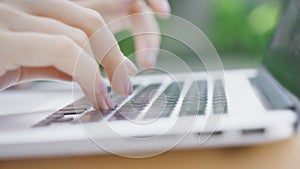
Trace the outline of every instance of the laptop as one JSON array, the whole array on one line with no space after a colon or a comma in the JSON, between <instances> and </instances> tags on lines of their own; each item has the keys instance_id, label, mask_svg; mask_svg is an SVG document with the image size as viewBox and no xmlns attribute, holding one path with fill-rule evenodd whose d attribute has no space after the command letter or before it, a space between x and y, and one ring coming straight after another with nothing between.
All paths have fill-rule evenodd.
<instances>
[{"instance_id":1,"label":"laptop","mask_svg":"<svg viewBox=\"0 0 300 169\"><path fill-rule=\"evenodd\" d=\"M282 13L280 20L271 40L262 64L259 69L250 69L217 71L184 73L170 73L163 72L147 74L143 72L133 78L134 93L127 97L118 95L109 90L117 105L115 109L103 111L96 110L78 91L75 86L74 100L54 111L41 111L23 114L0 115L0 159L51 156L64 156L88 154L101 154L110 153L127 157L139 158L155 156L173 149L188 149L222 147L245 146L257 144L264 144L289 138L297 133L299 129L300 101L300 80L299 76L300 68L300 2L296 0L285 0L283 4Z\"/></svg>"}]
</instances>

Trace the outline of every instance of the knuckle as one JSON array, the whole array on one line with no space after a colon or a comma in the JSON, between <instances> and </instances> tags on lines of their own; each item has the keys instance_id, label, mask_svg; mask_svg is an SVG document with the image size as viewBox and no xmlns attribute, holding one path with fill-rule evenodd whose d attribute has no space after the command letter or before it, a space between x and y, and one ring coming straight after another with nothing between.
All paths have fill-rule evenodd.
<instances>
[{"instance_id":1,"label":"knuckle","mask_svg":"<svg viewBox=\"0 0 300 169\"><path fill-rule=\"evenodd\" d=\"M88 38L88 37L85 32L79 29L75 29L75 31L73 35L74 40L82 47L84 47L87 43L89 39Z\"/></svg>"},{"instance_id":2,"label":"knuckle","mask_svg":"<svg viewBox=\"0 0 300 169\"><path fill-rule=\"evenodd\" d=\"M106 24L105 23L105 22L101 15L96 11L92 10L89 10L89 13L87 19L88 24L89 22L90 27L90 31L93 33Z\"/></svg>"},{"instance_id":3,"label":"knuckle","mask_svg":"<svg viewBox=\"0 0 300 169\"><path fill-rule=\"evenodd\" d=\"M1 20L8 28L12 30L15 30L15 26L16 28L18 25L18 23L22 23L27 20L28 20L29 17L23 13L13 9L6 6L0 5Z\"/></svg>"},{"instance_id":4,"label":"knuckle","mask_svg":"<svg viewBox=\"0 0 300 169\"><path fill-rule=\"evenodd\" d=\"M58 50L58 52L62 52L68 55L70 54L74 54L78 52L77 49L78 49L74 41L68 37L66 36L57 36L57 38L56 36L54 41L55 49L56 50Z\"/></svg>"}]
</instances>

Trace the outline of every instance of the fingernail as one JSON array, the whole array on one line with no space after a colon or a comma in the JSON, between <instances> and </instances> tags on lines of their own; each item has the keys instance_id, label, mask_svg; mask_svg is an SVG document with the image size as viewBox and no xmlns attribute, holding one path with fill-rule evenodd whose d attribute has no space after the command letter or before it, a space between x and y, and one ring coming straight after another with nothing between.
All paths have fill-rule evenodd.
<instances>
[{"instance_id":1,"label":"fingernail","mask_svg":"<svg viewBox=\"0 0 300 169\"><path fill-rule=\"evenodd\" d=\"M125 90L127 95L131 95L133 92L133 87L131 83L131 81L129 77L127 77L127 81L125 85Z\"/></svg>"},{"instance_id":2,"label":"fingernail","mask_svg":"<svg viewBox=\"0 0 300 169\"><path fill-rule=\"evenodd\" d=\"M107 97L106 99L107 91L107 86L105 82L101 80L99 83L99 87L96 90L96 94L97 94L96 98L97 98L98 107L102 110L106 110L110 109L107 107L111 107L108 104Z\"/></svg>"},{"instance_id":3,"label":"fingernail","mask_svg":"<svg viewBox=\"0 0 300 169\"><path fill-rule=\"evenodd\" d=\"M110 95L108 94L106 94L105 98L106 96L106 102L109 108L111 109L115 108L115 104L112 99Z\"/></svg>"},{"instance_id":4,"label":"fingernail","mask_svg":"<svg viewBox=\"0 0 300 169\"><path fill-rule=\"evenodd\" d=\"M126 59L126 63L127 67L129 70L129 74L134 74L138 72L138 70L136 66L127 58Z\"/></svg>"},{"instance_id":5,"label":"fingernail","mask_svg":"<svg viewBox=\"0 0 300 169\"><path fill-rule=\"evenodd\" d=\"M170 13L171 11L170 5L169 4L167 0L162 0L161 3L162 10L166 13Z\"/></svg>"},{"instance_id":6,"label":"fingernail","mask_svg":"<svg viewBox=\"0 0 300 169\"><path fill-rule=\"evenodd\" d=\"M108 110L109 109L107 103L106 104L106 99L104 95L102 95L98 102L98 107L99 105L100 110Z\"/></svg>"}]
</instances>

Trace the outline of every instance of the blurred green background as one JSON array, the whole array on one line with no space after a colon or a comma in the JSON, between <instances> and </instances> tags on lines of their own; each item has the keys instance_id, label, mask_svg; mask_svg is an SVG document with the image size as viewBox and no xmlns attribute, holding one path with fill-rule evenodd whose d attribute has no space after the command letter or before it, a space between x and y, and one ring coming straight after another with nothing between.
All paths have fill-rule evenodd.
<instances>
[{"instance_id":1,"label":"blurred green background","mask_svg":"<svg viewBox=\"0 0 300 169\"><path fill-rule=\"evenodd\" d=\"M195 25L207 35L219 54L225 68L229 68L254 67L258 66L266 50L273 31L277 23L279 12L280 14L280 0L169 0L172 10L172 14L185 19ZM188 60L193 53L183 45L179 45L176 41L169 41L167 37L163 37L161 47L174 53L179 56ZM134 52L133 40L129 38L119 42L119 43L123 52L128 56ZM122 32L116 35L117 39L122 34L127 34L130 32ZM165 27L164 20L159 20L160 25ZM134 56L130 58L134 61Z\"/></svg>"}]
</instances>

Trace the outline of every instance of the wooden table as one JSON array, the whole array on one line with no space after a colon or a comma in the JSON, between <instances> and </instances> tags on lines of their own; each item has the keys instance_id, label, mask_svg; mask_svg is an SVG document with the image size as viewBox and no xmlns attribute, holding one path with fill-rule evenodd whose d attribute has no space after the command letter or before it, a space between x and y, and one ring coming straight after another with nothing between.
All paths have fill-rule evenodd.
<instances>
[{"instance_id":1,"label":"wooden table","mask_svg":"<svg viewBox=\"0 0 300 169\"><path fill-rule=\"evenodd\" d=\"M40 169L57 168L72 169L83 168L94 169L103 168L107 169L112 168L123 168L127 169L138 168L144 169L151 168L178 169L200 168L205 169L275 169L300 169L300 136L296 136L288 140L270 144L239 148L232 148L197 150L171 151L155 157L144 159L131 159L109 155L105 155L73 157L53 158L31 159L4 161L0 161L0 169L6 169L13 168L32 169L36 168Z\"/></svg>"}]
</instances>

